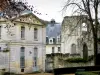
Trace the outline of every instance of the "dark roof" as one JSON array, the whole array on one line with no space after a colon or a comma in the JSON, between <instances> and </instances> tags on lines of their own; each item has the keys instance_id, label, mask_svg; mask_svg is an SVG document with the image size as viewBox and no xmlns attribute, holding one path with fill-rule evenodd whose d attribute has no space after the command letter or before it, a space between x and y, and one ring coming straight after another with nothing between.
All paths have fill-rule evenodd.
<instances>
[{"instance_id":1,"label":"dark roof","mask_svg":"<svg viewBox=\"0 0 100 75\"><path fill-rule=\"evenodd\" d=\"M46 28L46 36L48 36L48 38L53 37L55 38L59 35L61 35L61 24L60 23L56 23L53 25L50 23L49 23Z\"/></svg>"}]
</instances>

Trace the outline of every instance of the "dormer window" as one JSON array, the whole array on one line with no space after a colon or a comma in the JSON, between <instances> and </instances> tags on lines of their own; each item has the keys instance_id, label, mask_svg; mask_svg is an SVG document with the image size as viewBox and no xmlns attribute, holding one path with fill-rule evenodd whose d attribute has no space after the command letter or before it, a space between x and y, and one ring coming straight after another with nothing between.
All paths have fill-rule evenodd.
<instances>
[{"instance_id":1,"label":"dormer window","mask_svg":"<svg viewBox=\"0 0 100 75\"><path fill-rule=\"evenodd\" d=\"M49 44L53 44L53 39L51 37L49 40Z\"/></svg>"},{"instance_id":2,"label":"dormer window","mask_svg":"<svg viewBox=\"0 0 100 75\"><path fill-rule=\"evenodd\" d=\"M47 36L46 37L46 42L48 45L49 41L49 40Z\"/></svg>"}]
</instances>

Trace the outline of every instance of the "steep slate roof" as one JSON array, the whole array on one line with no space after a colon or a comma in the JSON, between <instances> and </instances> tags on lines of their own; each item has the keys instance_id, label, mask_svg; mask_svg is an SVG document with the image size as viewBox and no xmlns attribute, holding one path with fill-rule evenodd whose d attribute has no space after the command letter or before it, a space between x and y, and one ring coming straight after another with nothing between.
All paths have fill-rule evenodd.
<instances>
[{"instance_id":1,"label":"steep slate roof","mask_svg":"<svg viewBox=\"0 0 100 75\"><path fill-rule=\"evenodd\" d=\"M49 23L46 28L46 36L48 36L48 38L55 37L53 38L57 38L58 35L61 35L61 24L57 23L53 24L55 25L53 27L51 23Z\"/></svg>"}]
</instances>

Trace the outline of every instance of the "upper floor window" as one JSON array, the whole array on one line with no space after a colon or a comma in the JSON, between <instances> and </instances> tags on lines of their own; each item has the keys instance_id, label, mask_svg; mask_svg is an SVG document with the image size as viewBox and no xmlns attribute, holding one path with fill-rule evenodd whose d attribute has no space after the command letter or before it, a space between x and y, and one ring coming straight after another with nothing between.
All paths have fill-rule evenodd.
<instances>
[{"instance_id":1,"label":"upper floor window","mask_svg":"<svg viewBox=\"0 0 100 75\"><path fill-rule=\"evenodd\" d=\"M0 53L1 51L1 46L0 48Z\"/></svg>"},{"instance_id":2,"label":"upper floor window","mask_svg":"<svg viewBox=\"0 0 100 75\"><path fill-rule=\"evenodd\" d=\"M86 23L82 23L82 31L87 31L87 24Z\"/></svg>"},{"instance_id":3,"label":"upper floor window","mask_svg":"<svg viewBox=\"0 0 100 75\"><path fill-rule=\"evenodd\" d=\"M49 39L46 35L46 44L50 43L49 42Z\"/></svg>"},{"instance_id":4,"label":"upper floor window","mask_svg":"<svg viewBox=\"0 0 100 75\"><path fill-rule=\"evenodd\" d=\"M54 47L52 47L52 53L54 53Z\"/></svg>"},{"instance_id":5,"label":"upper floor window","mask_svg":"<svg viewBox=\"0 0 100 75\"><path fill-rule=\"evenodd\" d=\"M0 39L1 37L1 25L0 27Z\"/></svg>"},{"instance_id":6,"label":"upper floor window","mask_svg":"<svg viewBox=\"0 0 100 75\"><path fill-rule=\"evenodd\" d=\"M58 38L58 43L60 43L60 38Z\"/></svg>"},{"instance_id":7,"label":"upper floor window","mask_svg":"<svg viewBox=\"0 0 100 75\"><path fill-rule=\"evenodd\" d=\"M36 28L34 28L34 40L37 40L38 38L38 29Z\"/></svg>"},{"instance_id":8,"label":"upper floor window","mask_svg":"<svg viewBox=\"0 0 100 75\"><path fill-rule=\"evenodd\" d=\"M60 52L61 51L59 46L58 48L58 52Z\"/></svg>"},{"instance_id":9,"label":"upper floor window","mask_svg":"<svg viewBox=\"0 0 100 75\"><path fill-rule=\"evenodd\" d=\"M25 27L21 26L21 39L25 39Z\"/></svg>"}]
</instances>

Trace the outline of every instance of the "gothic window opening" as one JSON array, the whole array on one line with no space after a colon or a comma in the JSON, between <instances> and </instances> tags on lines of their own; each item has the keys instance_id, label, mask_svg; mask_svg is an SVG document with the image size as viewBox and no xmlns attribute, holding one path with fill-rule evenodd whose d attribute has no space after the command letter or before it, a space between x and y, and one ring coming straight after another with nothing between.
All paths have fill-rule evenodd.
<instances>
[{"instance_id":1,"label":"gothic window opening","mask_svg":"<svg viewBox=\"0 0 100 75\"><path fill-rule=\"evenodd\" d=\"M72 44L71 47L71 54L76 54L76 44Z\"/></svg>"},{"instance_id":2,"label":"gothic window opening","mask_svg":"<svg viewBox=\"0 0 100 75\"><path fill-rule=\"evenodd\" d=\"M83 59L87 60L88 58L88 48L86 43L84 43L83 46Z\"/></svg>"},{"instance_id":3,"label":"gothic window opening","mask_svg":"<svg viewBox=\"0 0 100 75\"><path fill-rule=\"evenodd\" d=\"M82 23L82 31L87 31L87 24L86 23Z\"/></svg>"}]
</instances>

